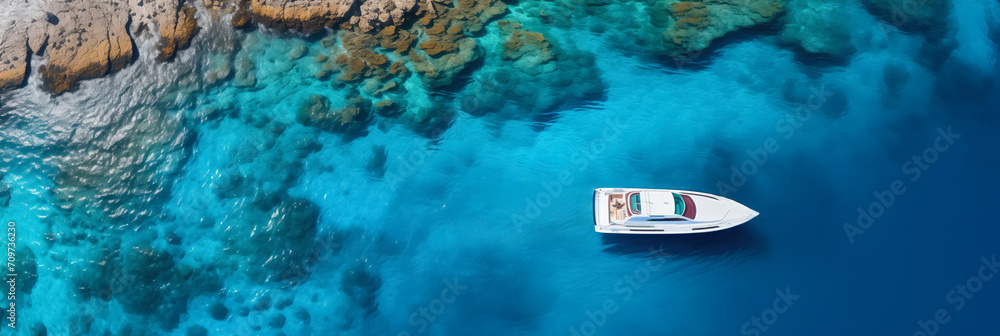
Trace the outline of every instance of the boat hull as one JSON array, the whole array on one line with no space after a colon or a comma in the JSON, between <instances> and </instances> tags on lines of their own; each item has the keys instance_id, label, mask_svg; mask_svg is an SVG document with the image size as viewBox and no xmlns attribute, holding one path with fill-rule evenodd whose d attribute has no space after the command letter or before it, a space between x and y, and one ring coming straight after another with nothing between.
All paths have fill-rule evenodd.
<instances>
[{"instance_id":1,"label":"boat hull","mask_svg":"<svg viewBox=\"0 0 1000 336\"><path fill-rule=\"evenodd\" d=\"M688 234L712 232L728 229L742 224L756 217L758 213L739 203L724 197L692 191L660 189L612 188L598 188L593 193L593 218L595 232L614 234ZM681 212L665 214L649 214L635 213L625 205L628 201L624 199L629 195L654 195L650 193L677 195L688 201L688 207L694 207L696 202L699 216L684 214L689 217L681 216ZM646 201L646 206L656 206Z\"/></svg>"}]
</instances>

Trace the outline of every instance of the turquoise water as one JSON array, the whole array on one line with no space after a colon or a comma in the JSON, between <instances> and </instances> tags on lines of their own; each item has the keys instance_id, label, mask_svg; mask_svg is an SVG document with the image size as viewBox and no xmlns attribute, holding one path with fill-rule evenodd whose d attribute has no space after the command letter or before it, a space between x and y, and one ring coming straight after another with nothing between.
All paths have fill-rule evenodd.
<instances>
[{"instance_id":1,"label":"turquoise water","mask_svg":"<svg viewBox=\"0 0 1000 336\"><path fill-rule=\"evenodd\" d=\"M0 95L2 180L10 189L9 205L0 209L3 220L16 222L17 245L31 249L38 278L29 290L22 275L16 302L17 330L1 327L2 334L33 335L43 329L52 335L238 334L299 335L718 335L885 334L996 335L1000 285L985 266L1000 250L993 212L1000 150L997 45L1000 8L994 3L955 1L949 13L946 40L881 28L858 4L844 5L854 54L845 62L831 62L800 53L766 31L727 36L689 64L636 51L615 25L596 35L593 22L544 28L578 62L561 72L574 86L555 79L515 82L499 102L468 94L477 84L431 92L408 80L408 113L445 115L429 128L378 116L358 134L335 134L304 125L296 117L311 95L325 95L336 107L349 92L313 75L322 68L311 56L323 50L322 41L281 36L269 31L238 32L206 21L193 46L172 63L158 64L145 52L132 66L110 77L84 82L79 91L54 97L41 92L36 77L24 88ZM596 187L664 187L705 191L730 197L762 213L757 219L735 229L696 236L643 237L600 235L592 232L590 193ZM255 82L239 86L240 74L216 82L210 73L230 64L235 73L241 58L253 63ZM503 65L488 58L462 76L475 83ZM152 50L154 41L139 41L140 50ZM604 89L597 95L576 94L595 87ZM305 58L286 56L307 47ZM492 31L482 41L499 40Z\"/></svg>"}]
</instances>

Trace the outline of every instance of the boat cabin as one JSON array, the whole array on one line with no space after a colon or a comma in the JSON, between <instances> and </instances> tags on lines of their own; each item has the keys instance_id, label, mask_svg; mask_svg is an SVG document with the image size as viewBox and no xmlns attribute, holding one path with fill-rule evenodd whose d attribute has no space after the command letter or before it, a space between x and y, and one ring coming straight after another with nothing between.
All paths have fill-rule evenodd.
<instances>
[{"instance_id":1,"label":"boat cabin","mask_svg":"<svg viewBox=\"0 0 1000 336\"><path fill-rule=\"evenodd\" d=\"M660 191L636 191L610 195L608 199L611 222L668 222L672 221L681 222L686 222L694 219L697 213L697 208L693 199L689 196L674 192Z\"/></svg>"}]
</instances>

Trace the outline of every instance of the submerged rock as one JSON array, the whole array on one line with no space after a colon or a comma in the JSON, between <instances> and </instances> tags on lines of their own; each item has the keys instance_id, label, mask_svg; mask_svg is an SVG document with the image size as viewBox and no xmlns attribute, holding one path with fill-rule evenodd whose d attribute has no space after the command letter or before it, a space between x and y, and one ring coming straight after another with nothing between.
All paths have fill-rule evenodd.
<instances>
[{"instance_id":1,"label":"submerged rock","mask_svg":"<svg viewBox=\"0 0 1000 336\"><path fill-rule=\"evenodd\" d=\"M229 79L233 73L233 63L230 55L221 55L217 54L209 57L205 73L205 80L207 84L212 84ZM244 74L243 74L245 82L247 80L246 76L248 76L245 70Z\"/></svg>"},{"instance_id":2,"label":"submerged rock","mask_svg":"<svg viewBox=\"0 0 1000 336\"><path fill-rule=\"evenodd\" d=\"M221 285L219 278L212 272L182 264L175 263L173 256L165 251L146 245L139 245L126 248L108 255L100 262L91 264L97 270L77 273L72 277L78 288L87 290L81 294L94 295L99 299L106 300L116 299L127 313L146 315L157 315L161 327L167 330L175 328L181 315L185 313L188 301L193 296L219 289Z\"/></svg>"},{"instance_id":3,"label":"submerged rock","mask_svg":"<svg viewBox=\"0 0 1000 336\"><path fill-rule=\"evenodd\" d=\"M422 56L415 52L411 51L410 56L415 72L420 75L423 81L433 87L444 86L452 84L457 74L467 68L468 64L478 59L482 55L482 51L478 46L476 40L469 38L462 38L454 42L454 49L449 50L453 52L439 54L437 57Z\"/></svg>"},{"instance_id":4,"label":"submerged rock","mask_svg":"<svg viewBox=\"0 0 1000 336\"><path fill-rule=\"evenodd\" d=\"M486 66L475 75L475 79L462 93L459 104L465 112L475 115L505 111L506 117L516 117L521 114L534 118L546 113L576 105L600 95L605 88L597 69L593 55L575 48L569 43L560 43L541 33L525 29L521 23L512 21L499 21L497 25L503 37L492 46L494 52L487 54ZM512 102L514 108L508 108L508 102Z\"/></svg>"},{"instance_id":5,"label":"submerged rock","mask_svg":"<svg viewBox=\"0 0 1000 336\"><path fill-rule=\"evenodd\" d=\"M375 145L372 149L372 155L369 159L365 167L367 171L375 177L380 178L384 176L386 171L387 151L385 145Z\"/></svg>"},{"instance_id":6,"label":"submerged rock","mask_svg":"<svg viewBox=\"0 0 1000 336\"><path fill-rule=\"evenodd\" d=\"M169 278L169 273L175 265L170 254L156 250L147 245L134 247L123 251L116 278L117 284L115 292L122 295L115 295L126 311L141 314L151 314L155 312L162 302L164 293L159 290L158 284Z\"/></svg>"},{"instance_id":7,"label":"submerged rock","mask_svg":"<svg viewBox=\"0 0 1000 336\"><path fill-rule=\"evenodd\" d=\"M387 99L376 102L374 106L374 111L378 114L385 117L395 117L404 112L405 108L401 104L396 102L392 100Z\"/></svg>"},{"instance_id":8,"label":"submerged rock","mask_svg":"<svg viewBox=\"0 0 1000 336\"><path fill-rule=\"evenodd\" d=\"M187 329L186 335L189 336L204 336L208 335L208 333L207 329L199 325L193 325Z\"/></svg>"},{"instance_id":9,"label":"submerged rock","mask_svg":"<svg viewBox=\"0 0 1000 336\"><path fill-rule=\"evenodd\" d=\"M623 1L599 0L558 0L554 1L523 2L518 6L532 18L541 23L564 27L585 27L598 34L606 35L609 41L619 47L650 54L678 57L697 53L706 48L716 39L737 30L771 22L784 12L784 0L699 0L691 1L657 0Z\"/></svg>"},{"instance_id":10,"label":"submerged rock","mask_svg":"<svg viewBox=\"0 0 1000 336\"><path fill-rule=\"evenodd\" d=\"M856 50L852 42L848 26L843 23L843 18L849 14L844 8L844 3L836 1L800 0L790 0L787 6L784 26L778 38L781 42L798 46L808 53L826 57L835 62L842 62L847 60Z\"/></svg>"},{"instance_id":11,"label":"submerged rock","mask_svg":"<svg viewBox=\"0 0 1000 336\"><path fill-rule=\"evenodd\" d=\"M212 304L209 310L212 318L216 320L221 321L225 320L229 315L229 310L224 304L220 302L215 302L217 303Z\"/></svg>"},{"instance_id":12,"label":"submerged rock","mask_svg":"<svg viewBox=\"0 0 1000 336\"><path fill-rule=\"evenodd\" d=\"M47 328L43 323L39 322L34 322L31 327L30 331L30 335L35 336L46 336L47 334Z\"/></svg>"},{"instance_id":13,"label":"submerged rock","mask_svg":"<svg viewBox=\"0 0 1000 336\"><path fill-rule=\"evenodd\" d=\"M268 327L274 329L279 329L284 327L286 321L286 317L282 314L276 314L269 319L268 323Z\"/></svg>"},{"instance_id":14,"label":"submerged rock","mask_svg":"<svg viewBox=\"0 0 1000 336\"><path fill-rule=\"evenodd\" d=\"M295 317L301 321L306 322L310 321L311 317L309 313L306 309L300 308L299 307L294 314Z\"/></svg>"},{"instance_id":15,"label":"submerged rock","mask_svg":"<svg viewBox=\"0 0 1000 336\"><path fill-rule=\"evenodd\" d=\"M426 27L430 28L426 34L431 35L437 35L445 31L452 34L451 27L459 27L465 35L474 35L480 33L490 21L498 18L507 12L507 7L502 1L496 0L451 0L450 5L439 2L429 1L423 9L425 13L418 22Z\"/></svg>"},{"instance_id":16,"label":"submerged rock","mask_svg":"<svg viewBox=\"0 0 1000 336\"><path fill-rule=\"evenodd\" d=\"M904 65L896 63L888 63L883 70L883 79L886 96L891 100L896 100L901 98L901 93L911 79L911 75L908 69Z\"/></svg>"},{"instance_id":17,"label":"submerged rock","mask_svg":"<svg viewBox=\"0 0 1000 336\"><path fill-rule=\"evenodd\" d=\"M68 328L70 335L85 335L89 334L92 326L95 320L92 316L80 314L75 314L69 318Z\"/></svg>"},{"instance_id":18,"label":"submerged rock","mask_svg":"<svg viewBox=\"0 0 1000 336\"><path fill-rule=\"evenodd\" d=\"M352 314L356 311L360 311L364 317L376 311L377 307L377 293L381 286L381 278L373 273L362 264L357 264L344 270L341 276L341 291L348 296L354 309L349 309Z\"/></svg>"},{"instance_id":19,"label":"submerged rock","mask_svg":"<svg viewBox=\"0 0 1000 336\"><path fill-rule=\"evenodd\" d=\"M86 229L105 231L128 226L137 227L154 213L170 194L173 182L172 175L180 169L188 155L188 146L195 136L182 123L178 115L151 108L137 108L120 115L108 116L114 120L113 126L94 129L80 129L79 133L90 132L89 137L68 143L63 147L55 179L57 188L53 191L60 205L85 219L76 220Z\"/></svg>"},{"instance_id":20,"label":"submerged rock","mask_svg":"<svg viewBox=\"0 0 1000 336\"><path fill-rule=\"evenodd\" d=\"M257 82L256 73L256 69L253 61L245 57L236 58L235 65L236 74L232 82L232 84L237 87L250 87L255 86Z\"/></svg>"},{"instance_id":21,"label":"submerged rock","mask_svg":"<svg viewBox=\"0 0 1000 336\"><path fill-rule=\"evenodd\" d=\"M891 26L910 33L922 33L935 40L943 37L950 9L948 0L862 0L865 9L880 20Z\"/></svg>"},{"instance_id":22,"label":"submerged rock","mask_svg":"<svg viewBox=\"0 0 1000 336\"><path fill-rule=\"evenodd\" d=\"M299 46L294 48L286 54L286 55L289 60L296 60L302 58L308 50L309 49L305 46Z\"/></svg>"},{"instance_id":23,"label":"submerged rock","mask_svg":"<svg viewBox=\"0 0 1000 336\"><path fill-rule=\"evenodd\" d=\"M361 97L356 93L345 96L345 106L341 108L331 109L329 99L321 95L313 95L307 100L297 116L297 121L307 126L317 127L325 131L341 133L356 133L366 129L371 118L371 102Z\"/></svg>"},{"instance_id":24,"label":"submerged rock","mask_svg":"<svg viewBox=\"0 0 1000 336\"><path fill-rule=\"evenodd\" d=\"M0 89L22 85L28 72L29 53L41 54L43 50L49 53L49 62L39 70L45 90L59 94L74 89L80 80L99 77L123 68L133 60L133 42L127 28L131 24L139 32L149 27L159 27L158 61L167 61L173 58L179 50L186 48L199 29L195 17L195 9L190 2L170 0L145 0L121 2L93 2L55 1L19 8L12 15L12 21L0 23L0 34L4 37L0 42ZM322 31L325 27L355 28L367 32L389 26L405 25L418 5L416 0L229 0L206 2L210 10L233 6L237 8L232 18L232 26L245 27L254 22L273 28L295 30L310 33ZM252 81L245 77L241 81L245 85ZM215 13L213 19L222 16Z\"/></svg>"},{"instance_id":25,"label":"submerged rock","mask_svg":"<svg viewBox=\"0 0 1000 336\"><path fill-rule=\"evenodd\" d=\"M15 253L18 259L18 265L14 267L18 275L17 279L19 281L17 289L23 293L22 295L30 295L38 278L37 265L33 251L28 246L21 246Z\"/></svg>"},{"instance_id":26,"label":"submerged rock","mask_svg":"<svg viewBox=\"0 0 1000 336\"><path fill-rule=\"evenodd\" d=\"M356 135L363 134L375 112L415 129L424 130L441 128L451 120L449 102L433 95L432 90L454 84L457 77L478 65L484 52L475 35L483 32L487 23L507 12L504 2L493 0L445 0L417 4L419 21L406 28L392 25L365 33L362 28L351 31L341 31L320 40L319 44L324 50L309 60L321 64L311 77L329 81L335 89L347 88L350 93L341 100L334 97L315 96L308 98L295 118L299 123L332 132Z\"/></svg>"},{"instance_id":27,"label":"submerged rock","mask_svg":"<svg viewBox=\"0 0 1000 336\"><path fill-rule=\"evenodd\" d=\"M427 38L419 42L418 49L410 51L408 55L414 70L424 82L433 87L438 87L452 84L455 76L481 57L483 52L472 35L482 32L487 23L505 13L507 9L503 2L492 0L453 0L451 7L432 2L424 10L424 14L418 22Z\"/></svg>"},{"instance_id":28,"label":"submerged rock","mask_svg":"<svg viewBox=\"0 0 1000 336\"><path fill-rule=\"evenodd\" d=\"M227 217L222 226L224 230L221 237L226 244L226 251L240 260L242 270L252 279L259 282L270 282L293 283L304 280L307 276L308 264L307 256L312 253L316 235L316 225L319 214L318 208L311 202L301 199L289 199L282 202L266 213L255 209L244 209L238 213Z\"/></svg>"},{"instance_id":29,"label":"submerged rock","mask_svg":"<svg viewBox=\"0 0 1000 336\"><path fill-rule=\"evenodd\" d=\"M740 28L746 28L770 21L783 11L783 0L732 0L730 1L684 1L672 3L667 9L673 20L663 34L668 50L671 54L680 54L698 51L708 47L713 40Z\"/></svg>"},{"instance_id":30,"label":"submerged rock","mask_svg":"<svg viewBox=\"0 0 1000 336\"><path fill-rule=\"evenodd\" d=\"M429 94L419 101L409 101L404 112L397 117L396 120L417 132L426 136L435 137L444 131L449 125L455 117L451 98L433 94Z\"/></svg>"},{"instance_id":31,"label":"submerged rock","mask_svg":"<svg viewBox=\"0 0 1000 336\"><path fill-rule=\"evenodd\" d=\"M0 207L8 207L11 199L11 192L10 187L7 183L0 180Z\"/></svg>"},{"instance_id":32,"label":"submerged rock","mask_svg":"<svg viewBox=\"0 0 1000 336\"><path fill-rule=\"evenodd\" d=\"M319 148L316 139L319 131L294 123L286 124L265 118L253 118L256 114L240 115L248 125L243 125L243 138L229 144L230 148L224 155L228 163L212 186L215 196L231 205L233 212L241 212L245 209L268 212L288 197L287 191L299 177L303 166L302 159Z\"/></svg>"},{"instance_id":33,"label":"submerged rock","mask_svg":"<svg viewBox=\"0 0 1000 336\"><path fill-rule=\"evenodd\" d=\"M336 68L341 72L337 79L340 83L353 83L360 82L366 79L388 80L390 76L389 68L391 63L387 56L374 50L377 44L376 36L360 33L345 33L342 38L342 46L346 52L341 53L334 58Z\"/></svg>"},{"instance_id":34,"label":"submerged rock","mask_svg":"<svg viewBox=\"0 0 1000 336\"><path fill-rule=\"evenodd\" d=\"M555 59L555 55L552 44L549 41L542 33L534 32L523 29L520 23L511 21L499 21L498 26L502 32L506 34L506 38L502 46L502 50L498 50L501 58L506 61L514 62L514 67L532 75L536 75L547 70L551 71L554 67L550 69L544 69L543 65Z\"/></svg>"}]
</instances>

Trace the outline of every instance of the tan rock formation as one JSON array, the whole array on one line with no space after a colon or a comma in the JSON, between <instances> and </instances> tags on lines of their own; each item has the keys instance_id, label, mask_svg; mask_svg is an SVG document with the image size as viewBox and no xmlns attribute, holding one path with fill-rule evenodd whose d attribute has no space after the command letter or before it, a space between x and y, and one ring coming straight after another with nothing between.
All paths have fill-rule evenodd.
<instances>
[{"instance_id":1,"label":"tan rock formation","mask_svg":"<svg viewBox=\"0 0 1000 336\"><path fill-rule=\"evenodd\" d=\"M543 34L523 29L519 22L503 20L497 23L501 30L508 35L503 44L503 49L500 57L505 60L518 60L526 55L530 55L537 59L536 63L544 63L552 60L555 56L551 45Z\"/></svg>"},{"instance_id":2,"label":"tan rock formation","mask_svg":"<svg viewBox=\"0 0 1000 336\"><path fill-rule=\"evenodd\" d=\"M0 89L17 86L21 85L24 81L27 70L27 41L24 35L11 34L5 29L3 33L4 38L0 42Z\"/></svg>"},{"instance_id":3,"label":"tan rock formation","mask_svg":"<svg viewBox=\"0 0 1000 336\"><path fill-rule=\"evenodd\" d=\"M412 13L417 6L416 0L250 0L240 7L249 12L249 17L255 22L271 28L296 30L308 33L318 32L326 27L354 26L365 32L388 26L400 25L404 23L407 14ZM234 19L234 26L246 26L248 16L243 12L238 11Z\"/></svg>"},{"instance_id":4,"label":"tan rock formation","mask_svg":"<svg viewBox=\"0 0 1000 336\"><path fill-rule=\"evenodd\" d=\"M176 52L187 47L194 36L198 29L197 23L195 17L195 8L188 5L181 5L176 11L176 15L164 14L159 17L160 43L158 47L160 54L157 60L164 61L172 59Z\"/></svg>"},{"instance_id":5,"label":"tan rock formation","mask_svg":"<svg viewBox=\"0 0 1000 336\"><path fill-rule=\"evenodd\" d=\"M36 22L45 23L44 12L39 8L30 4L21 3L14 0L0 0L0 7L4 8L0 13L0 89L19 86L25 81L25 77L28 71L29 45L34 46L32 50L39 50L44 42L44 34L29 34L29 27L42 25Z\"/></svg>"},{"instance_id":6,"label":"tan rock formation","mask_svg":"<svg viewBox=\"0 0 1000 336\"><path fill-rule=\"evenodd\" d=\"M349 133L363 130L371 119L371 102L359 96L357 91L344 96L344 108L331 108L330 100L326 97L321 95L312 95L305 103L303 109L299 111L296 117L297 121L308 126L313 126L331 132Z\"/></svg>"},{"instance_id":7,"label":"tan rock formation","mask_svg":"<svg viewBox=\"0 0 1000 336\"><path fill-rule=\"evenodd\" d=\"M169 61L181 49L187 47L198 30L195 8L191 0L127 0L120 2L60 1L51 0L25 5L13 0L0 0L0 5L15 9L0 14L0 31L4 37L0 44L0 88L22 85L28 70L29 52L40 53L45 49L50 61L39 70L45 90L58 94L73 89L80 80L102 76L127 66L135 55L130 29L138 33L155 31L160 37L158 61ZM461 70L465 64L477 58L480 52L469 35L481 32L486 22L506 12L506 7L500 0L443 0L420 2L416 0L206 0L206 5L218 11L236 9L232 21L234 26L240 27L255 23L278 29L286 29L310 33L329 28L343 28L372 33L374 43L398 56L391 60L371 50L375 45L349 48L352 57L344 62L346 70L338 78L348 81L360 80L360 76L384 78L389 75L388 66L411 53L421 30L426 29L431 38L420 42L420 54L410 58L421 61L417 71L435 83L447 83L449 75ZM398 30L421 5L425 22L419 29ZM249 68L236 61L236 74L242 85L253 85L252 75L239 76ZM402 65L395 65L391 73L403 75L407 72ZM433 56L433 60L424 60L423 56Z\"/></svg>"},{"instance_id":8,"label":"tan rock formation","mask_svg":"<svg viewBox=\"0 0 1000 336\"><path fill-rule=\"evenodd\" d=\"M99 77L122 68L130 62L133 52L132 43L127 31L128 11L123 3L74 3L50 3L49 8L57 19L57 24L46 25L48 44L46 51L49 55L49 62L38 69L43 81L43 87L49 92L60 93L73 89L79 80Z\"/></svg>"},{"instance_id":9,"label":"tan rock formation","mask_svg":"<svg viewBox=\"0 0 1000 336\"><path fill-rule=\"evenodd\" d=\"M402 25L405 20L405 15L412 12L417 6L416 0L376 0L374 1L361 1L357 25L362 31L370 31L377 28L394 25Z\"/></svg>"},{"instance_id":10,"label":"tan rock formation","mask_svg":"<svg viewBox=\"0 0 1000 336\"><path fill-rule=\"evenodd\" d=\"M39 68L44 90L57 94L73 89L80 80L99 77L123 68L133 60L133 41L129 33L130 23L134 27L157 27L161 38L159 59L165 61L173 57L176 51L187 46L197 30L194 7L179 0L131 0L120 2L80 1L55 1L23 3L15 3L11 0L3 0L0 6L15 9L0 16L0 31L4 39L0 42L0 88L17 86L24 82L29 52L40 54L44 51L48 56L48 63Z\"/></svg>"},{"instance_id":11,"label":"tan rock formation","mask_svg":"<svg viewBox=\"0 0 1000 336\"><path fill-rule=\"evenodd\" d=\"M253 21L272 28L297 30L309 33L320 31L325 27L334 27L349 20L348 14L355 6L356 0L249 0Z\"/></svg>"},{"instance_id":12,"label":"tan rock formation","mask_svg":"<svg viewBox=\"0 0 1000 336\"><path fill-rule=\"evenodd\" d=\"M454 76L466 68L466 66L481 57L483 52L474 38L469 37L482 31L485 24L505 13L508 9L503 2L496 0L445 0L450 6L436 2L421 3L423 15L418 22L427 38L418 44L418 48L410 51L408 55L412 63L414 71L419 74L424 82L432 86L442 86L451 84Z\"/></svg>"},{"instance_id":13,"label":"tan rock formation","mask_svg":"<svg viewBox=\"0 0 1000 336\"><path fill-rule=\"evenodd\" d=\"M713 40L737 29L744 28L771 21L784 10L783 6L784 0L705 0L701 1L684 1L672 3L667 9L673 20L673 24L663 34L663 41L669 45L672 54L680 54L702 50L707 47Z\"/></svg>"}]
</instances>

